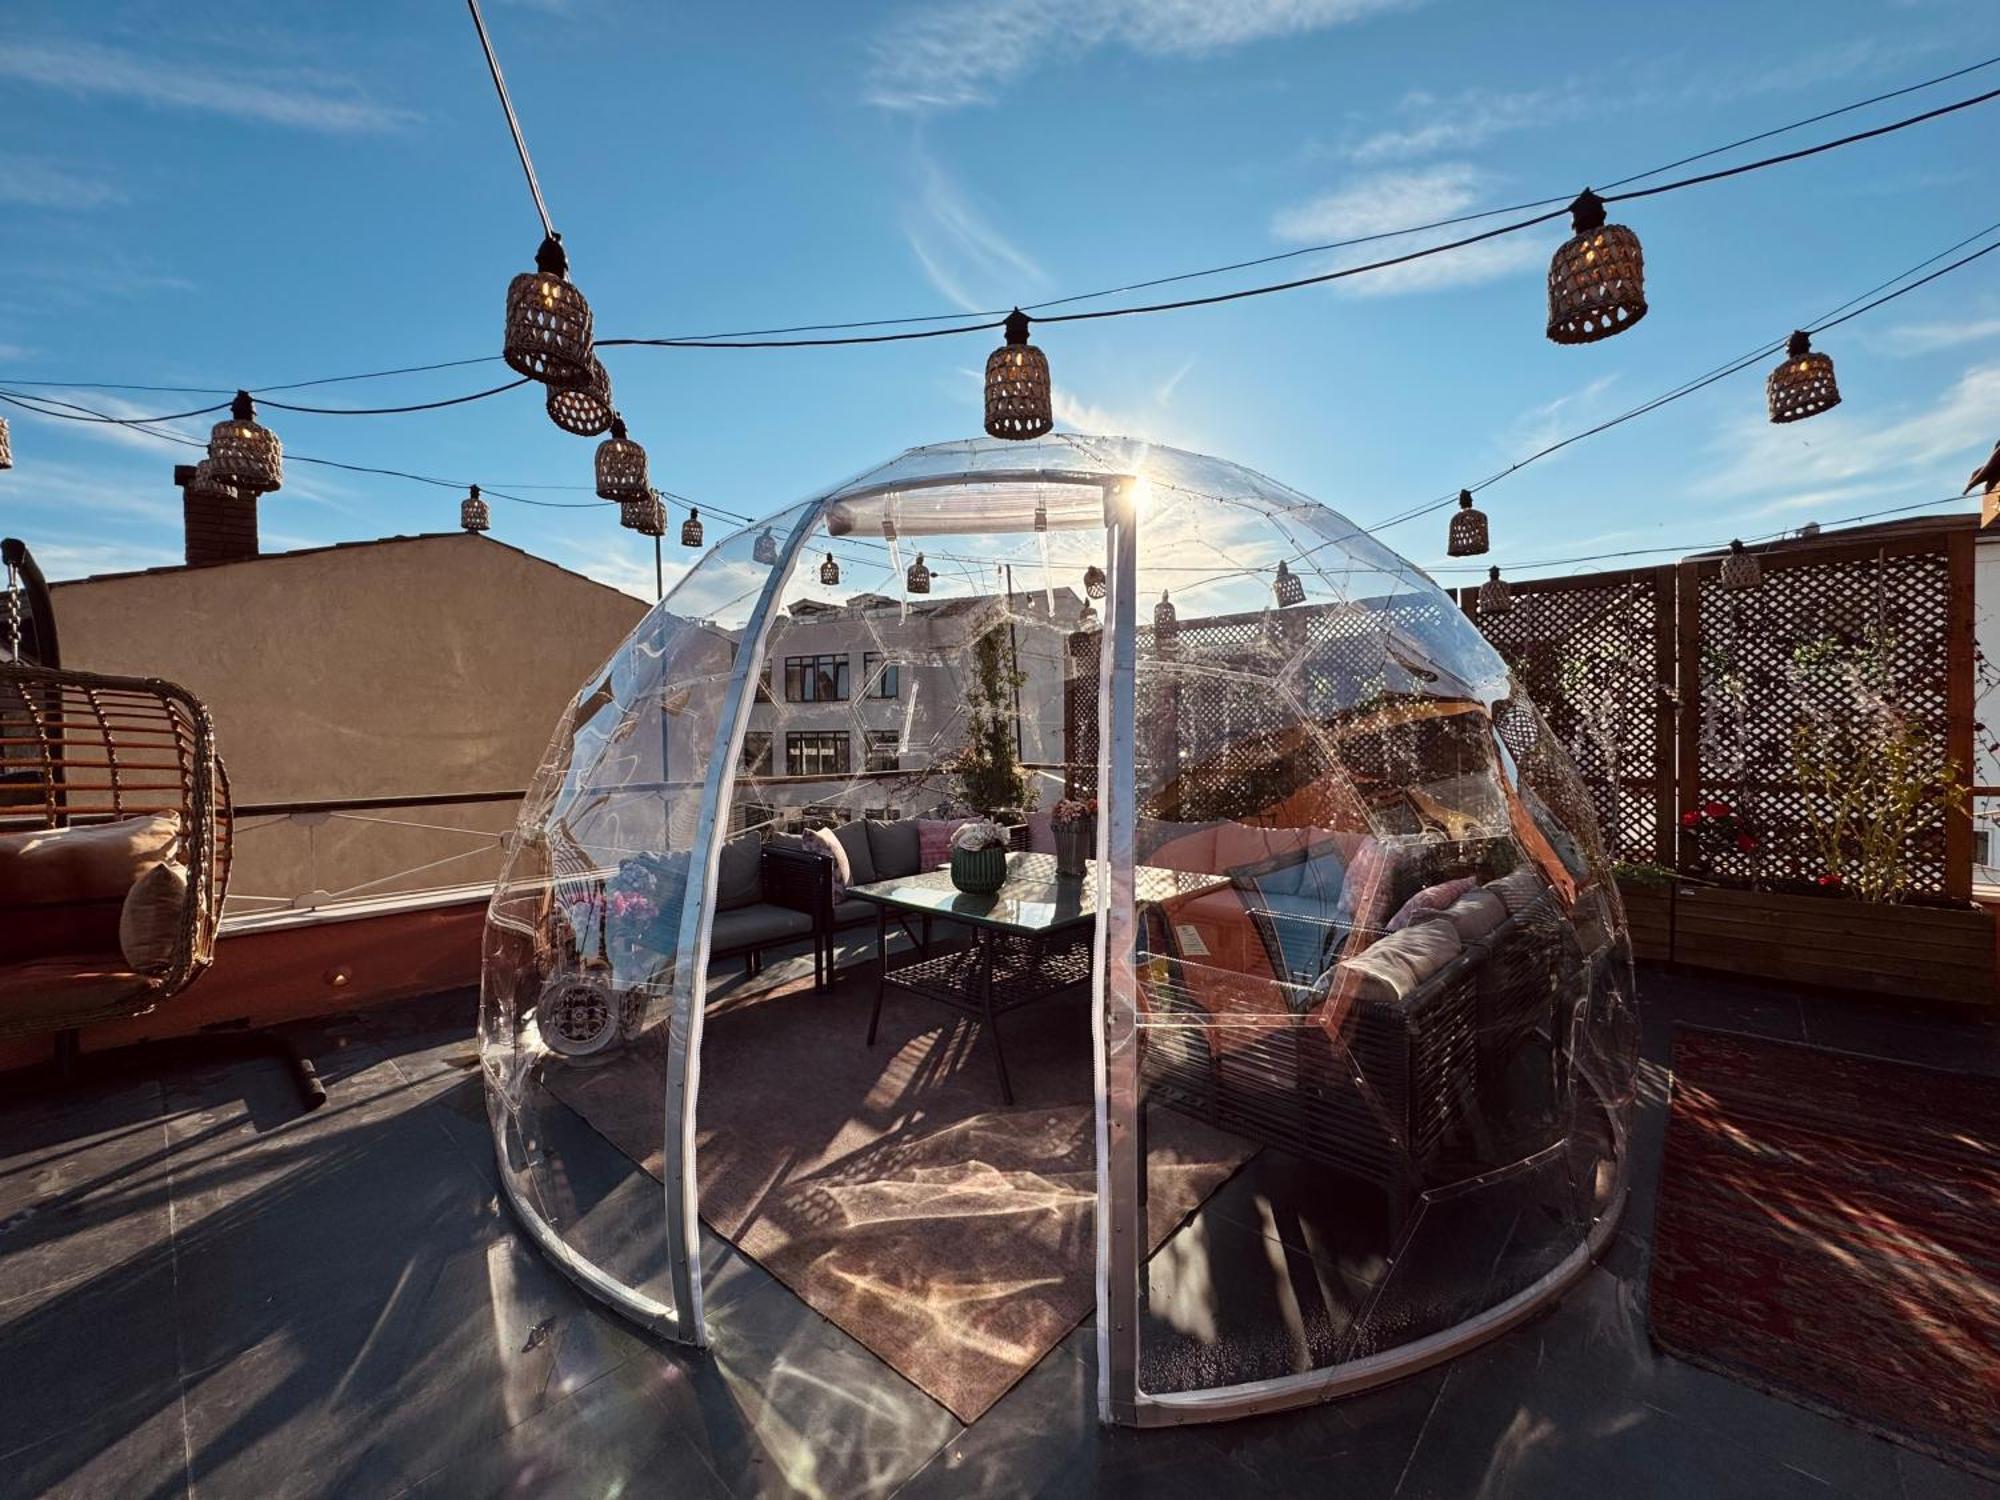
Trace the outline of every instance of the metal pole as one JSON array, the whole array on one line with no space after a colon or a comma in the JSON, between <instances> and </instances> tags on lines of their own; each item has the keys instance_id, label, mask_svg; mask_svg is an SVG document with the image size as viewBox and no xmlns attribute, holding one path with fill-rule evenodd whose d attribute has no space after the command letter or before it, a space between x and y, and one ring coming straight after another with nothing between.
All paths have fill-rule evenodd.
<instances>
[{"instance_id":1,"label":"metal pole","mask_svg":"<svg viewBox=\"0 0 2000 1500\"><path fill-rule=\"evenodd\" d=\"M656 581L656 602L664 597L662 539L659 535L653 538L655 557Z\"/></svg>"},{"instance_id":2,"label":"metal pole","mask_svg":"<svg viewBox=\"0 0 2000 1500\"><path fill-rule=\"evenodd\" d=\"M1012 610L1012 596L1011 563L1003 563L1010 644L1011 670L1013 678L1013 705L1017 744L1017 760L1026 761L1024 730L1021 711L1020 670L1016 625Z\"/></svg>"}]
</instances>

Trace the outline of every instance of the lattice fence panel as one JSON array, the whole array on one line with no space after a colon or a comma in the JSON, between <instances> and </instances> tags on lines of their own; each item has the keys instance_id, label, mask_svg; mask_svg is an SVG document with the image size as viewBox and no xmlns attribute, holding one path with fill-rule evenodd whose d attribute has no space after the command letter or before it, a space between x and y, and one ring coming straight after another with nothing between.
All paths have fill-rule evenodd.
<instances>
[{"instance_id":1,"label":"lattice fence panel","mask_svg":"<svg viewBox=\"0 0 2000 1500\"><path fill-rule=\"evenodd\" d=\"M1696 583L1699 651L1694 666L1700 714L1682 758L1695 766L1683 785L1683 807L1696 810L1712 800L1727 803L1747 820L1756 848L1708 847L1683 838L1683 866L1731 884L1810 888L1826 866L1813 837L1813 820L1829 800L1799 785L1793 741L1801 722L1852 722L1870 700L1884 701L1945 742L1951 665L1950 566L1942 540L1934 547L1867 550L1843 548L1791 558L1766 555L1758 588L1727 592L1711 570ZM1948 872L1945 815L1938 809L1922 821L1905 849L1915 896L1944 896Z\"/></svg>"},{"instance_id":2,"label":"lattice fence panel","mask_svg":"<svg viewBox=\"0 0 2000 1500\"><path fill-rule=\"evenodd\" d=\"M1667 709L1672 691L1674 596L1672 571L1649 569L1515 584L1508 613L1475 617L1477 625L1506 662L1573 764L1587 791L1611 858L1637 862L1672 861L1671 786L1674 749Z\"/></svg>"}]
</instances>

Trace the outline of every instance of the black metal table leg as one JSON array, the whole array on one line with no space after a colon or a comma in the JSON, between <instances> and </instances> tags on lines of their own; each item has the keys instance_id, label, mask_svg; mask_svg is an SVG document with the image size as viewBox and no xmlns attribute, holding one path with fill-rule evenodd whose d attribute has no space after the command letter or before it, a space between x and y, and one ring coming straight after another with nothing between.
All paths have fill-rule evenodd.
<instances>
[{"instance_id":1,"label":"black metal table leg","mask_svg":"<svg viewBox=\"0 0 2000 1500\"><path fill-rule=\"evenodd\" d=\"M996 1062L1002 1102L1010 1107L1014 1102L994 1005L993 986L993 973L996 942L992 934L984 932L980 933L981 955L981 992L986 1029Z\"/></svg>"},{"instance_id":2,"label":"black metal table leg","mask_svg":"<svg viewBox=\"0 0 2000 1500\"><path fill-rule=\"evenodd\" d=\"M867 1045L872 1046L875 1042L884 998L887 964L887 946L888 910L886 906L878 906L878 926L877 941L878 975L875 997L867 1037Z\"/></svg>"}]
</instances>

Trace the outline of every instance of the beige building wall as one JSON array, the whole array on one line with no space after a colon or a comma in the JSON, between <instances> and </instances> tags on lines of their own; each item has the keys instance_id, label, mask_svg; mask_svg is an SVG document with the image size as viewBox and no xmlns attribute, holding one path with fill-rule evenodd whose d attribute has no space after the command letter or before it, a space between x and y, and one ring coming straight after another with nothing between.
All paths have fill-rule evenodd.
<instances>
[{"instance_id":1,"label":"beige building wall","mask_svg":"<svg viewBox=\"0 0 2000 1500\"><path fill-rule=\"evenodd\" d=\"M165 677L194 691L210 708L237 805L524 789L529 784L562 708L648 610L644 602L481 535L450 533L352 544L197 568L164 569L55 584L52 591L64 664L94 672ZM507 803L239 821L231 916L329 897L371 896L490 881L498 868L498 834L512 827L516 805Z\"/></svg>"}]
</instances>

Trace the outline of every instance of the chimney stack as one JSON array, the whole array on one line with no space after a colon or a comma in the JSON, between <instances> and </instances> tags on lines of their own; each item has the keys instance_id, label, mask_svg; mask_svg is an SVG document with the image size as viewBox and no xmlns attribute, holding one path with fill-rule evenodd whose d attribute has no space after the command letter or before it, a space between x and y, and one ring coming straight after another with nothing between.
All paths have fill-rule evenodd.
<instances>
[{"instance_id":1,"label":"chimney stack","mask_svg":"<svg viewBox=\"0 0 2000 1500\"><path fill-rule=\"evenodd\" d=\"M173 472L174 482L183 489L186 564L193 566L242 560L258 556L257 497L210 485L196 485L197 471L194 465L176 465Z\"/></svg>"}]
</instances>

